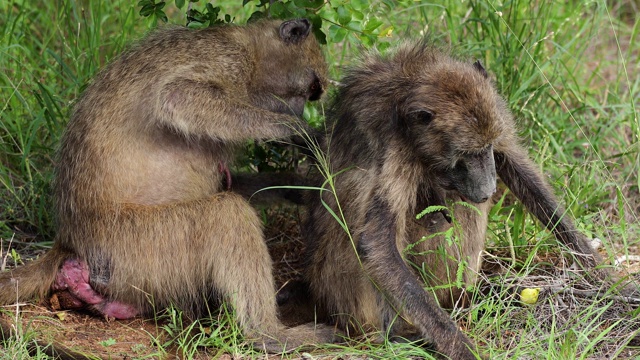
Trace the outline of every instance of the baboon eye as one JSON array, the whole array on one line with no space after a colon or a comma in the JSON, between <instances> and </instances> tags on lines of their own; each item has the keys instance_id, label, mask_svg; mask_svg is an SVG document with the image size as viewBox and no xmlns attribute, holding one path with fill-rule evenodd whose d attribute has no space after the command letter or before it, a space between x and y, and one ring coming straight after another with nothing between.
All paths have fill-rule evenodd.
<instances>
[{"instance_id":1,"label":"baboon eye","mask_svg":"<svg viewBox=\"0 0 640 360\"><path fill-rule=\"evenodd\" d=\"M429 111L425 110L421 110L414 113L415 118L421 123L427 125L425 124L429 124L432 121L433 117L433 113Z\"/></svg>"},{"instance_id":2,"label":"baboon eye","mask_svg":"<svg viewBox=\"0 0 640 360\"><path fill-rule=\"evenodd\" d=\"M309 87L310 97L309 95L309 100L313 101L316 100L320 99L321 96L323 92L322 86L320 80L316 77Z\"/></svg>"}]
</instances>

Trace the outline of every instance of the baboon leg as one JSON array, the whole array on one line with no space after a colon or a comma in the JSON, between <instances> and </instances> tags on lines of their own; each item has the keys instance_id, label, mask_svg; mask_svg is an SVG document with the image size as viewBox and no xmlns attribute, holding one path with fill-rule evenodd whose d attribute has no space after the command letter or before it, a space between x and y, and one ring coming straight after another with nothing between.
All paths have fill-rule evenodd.
<instances>
[{"instance_id":1,"label":"baboon leg","mask_svg":"<svg viewBox=\"0 0 640 360\"><path fill-rule=\"evenodd\" d=\"M172 301L180 308L189 310L194 302L203 301L193 296L204 293L207 300L218 294L234 309L236 319L247 339L258 349L273 353L285 352L306 344L329 342L333 339L333 332L327 327L302 326L294 328L285 328L278 319L271 259L263 235L261 220L256 211L244 198L232 192L224 192L207 199L171 205L151 207L140 206L129 208L132 226L145 230L147 236L168 241L148 241L148 248L138 247L125 254L114 254L112 262L123 256L128 258L129 266L114 264L111 279L115 278L121 288L129 282L135 284L153 299L164 299L158 306L166 306ZM196 315L206 315L206 309L201 307L194 310ZM155 281L151 284L144 272L153 272ZM128 269L128 274L118 273Z\"/></svg>"},{"instance_id":2,"label":"baboon leg","mask_svg":"<svg viewBox=\"0 0 640 360\"><path fill-rule=\"evenodd\" d=\"M303 326L287 329L278 321L275 293L275 286L272 271L272 262L263 235L261 220L253 207L239 195L232 193L222 193L216 195L212 200L184 206L193 206L185 212L195 218L190 221L196 226L204 226L194 232L194 238L184 240L192 243L181 248L189 248L191 260L183 265L202 269L205 273L200 274L195 270L193 279L210 279L216 292L220 294L234 308L238 322L247 338L259 349L275 353L289 351L302 345L329 342L333 339L333 332L330 328L322 327ZM170 256L172 251L168 248L163 250ZM183 279L187 282L195 280ZM169 273L164 276L173 275Z\"/></svg>"},{"instance_id":3,"label":"baboon leg","mask_svg":"<svg viewBox=\"0 0 640 360\"><path fill-rule=\"evenodd\" d=\"M293 328L285 328L277 318L275 287L272 271L272 263L263 236L260 218L247 201L234 194L222 194L228 204L217 203L217 220L231 224L243 224L235 229L220 229L230 235L216 234L229 237L210 245L216 248L211 254L215 254L214 285L218 290L234 307L238 321L244 330L246 336L253 342L255 347L270 352L285 352L306 344L310 344L331 342L333 338L333 330L326 327L300 326ZM225 214L234 215L234 219L224 219Z\"/></svg>"},{"instance_id":4,"label":"baboon leg","mask_svg":"<svg viewBox=\"0 0 640 360\"><path fill-rule=\"evenodd\" d=\"M434 350L453 359L477 359L470 350L472 346L469 340L458 330L456 325L438 305L432 295L427 293L405 263L396 247L396 217L391 210L390 205L379 195L374 195L365 219L365 225L357 247L358 253L362 260L365 270L372 280L381 291L387 302L392 308L410 323L417 327L428 344L433 346Z\"/></svg>"},{"instance_id":5,"label":"baboon leg","mask_svg":"<svg viewBox=\"0 0 640 360\"><path fill-rule=\"evenodd\" d=\"M253 207L239 195L232 192L223 192L206 199L167 205L124 205L98 218L92 227L110 230L96 235L105 236L95 241L110 250L109 257L97 255L106 253L105 248L92 248L93 255L80 258L104 259L105 264L88 260L90 289L86 289L86 276L81 262L67 264L71 269L64 270L77 297L91 304L97 302L93 309L103 313L115 310L108 308L118 305L126 305L148 314L173 304L190 315L207 316L206 302L219 296L232 306L238 323L249 341L257 348L271 352L289 351L301 345L332 341L332 330L323 326L317 329L307 326L287 329L278 321L271 261L263 236L261 220Z\"/></svg>"}]
</instances>

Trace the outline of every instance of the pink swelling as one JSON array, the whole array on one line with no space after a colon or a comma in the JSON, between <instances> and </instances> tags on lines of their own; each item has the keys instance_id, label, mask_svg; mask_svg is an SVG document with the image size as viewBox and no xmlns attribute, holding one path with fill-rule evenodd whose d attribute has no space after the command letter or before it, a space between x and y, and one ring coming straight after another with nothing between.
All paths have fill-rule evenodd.
<instances>
[{"instance_id":1,"label":"pink swelling","mask_svg":"<svg viewBox=\"0 0 640 360\"><path fill-rule=\"evenodd\" d=\"M64 297L73 304L67 304L66 308L76 309L89 305L90 308L109 318L122 319L128 319L137 316L139 312L134 306L117 301L108 300L92 288L89 282L89 272L87 264L76 259L67 259L59 271L52 287L53 292L65 292L69 293Z\"/></svg>"}]
</instances>

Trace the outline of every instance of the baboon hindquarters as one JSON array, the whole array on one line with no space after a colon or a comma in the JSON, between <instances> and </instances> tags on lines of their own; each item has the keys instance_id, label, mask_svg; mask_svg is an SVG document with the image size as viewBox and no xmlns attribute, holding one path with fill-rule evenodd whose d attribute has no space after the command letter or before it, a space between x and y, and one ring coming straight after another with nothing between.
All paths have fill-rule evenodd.
<instances>
[{"instance_id":1,"label":"baboon hindquarters","mask_svg":"<svg viewBox=\"0 0 640 360\"><path fill-rule=\"evenodd\" d=\"M204 199L172 204L148 206L144 205L126 205L113 210L113 217L101 216L91 228L98 229L114 229L110 234L94 234L110 238L95 242L109 247L104 253L110 253L108 285L104 288L108 296L139 306L147 314L153 311L152 304L156 308L162 308L173 303L196 316L206 315L206 309L201 307L214 293L214 289L218 289L220 294L243 310L248 307L241 302L250 300L246 293L250 291L257 297L265 293L265 299L273 296L274 288L271 278L271 263L262 236L261 223L254 209L241 197L233 193L219 193ZM95 264L90 263L92 281L100 287L100 279L108 277L101 275L104 270ZM247 271L238 264L252 264L251 272ZM105 221L120 225L110 227ZM201 294L203 298L197 299L195 294ZM139 236L147 239L135 239Z\"/></svg>"},{"instance_id":2,"label":"baboon hindquarters","mask_svg":"<svg viewBox=\"0 0 640 360\"><path fill-rule=\"evenodd\" d=\"M150 314L155 310L174 305L192 315L199 316L207 315L207 306L223 300L232 305L245 335L257 347L272 352L278 352L310 342L327 341L331 338L327 329L319 329L325 332L323 340L317 340L313 329L306 327L286 329L279 323L274 295L275 291L271 260L263 237L261 221L255 209L238 194L228 192L216 194L206 199L166 205L126 205L101 214L86 228L111 230L106 233L95 233L90 235L109 238L91 243L107 245L109 249L87 248L88 258L101 259L96 253L109 254L105 264L89 263L91 285L106 296L108 304L112 302L131 304L143 313ZM139 236L147 239L135 239Z\"/></svg>"}]
</instances>

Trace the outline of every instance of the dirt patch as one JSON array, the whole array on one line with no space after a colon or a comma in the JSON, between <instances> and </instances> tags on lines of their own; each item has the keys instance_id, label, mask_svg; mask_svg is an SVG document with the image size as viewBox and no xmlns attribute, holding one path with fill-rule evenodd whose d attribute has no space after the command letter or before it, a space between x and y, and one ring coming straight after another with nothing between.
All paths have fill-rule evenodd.
<instances>
[{"instance_id":1,"label":"dirt patch","mask_svg":"<svg viewBox=\"0 0 640 360\"><path fill-rule=\"evenodd\" d=\"M153 338L161 341L165 334L155 321L138 319L126 321L110 321L85 314L74 312L61 312L51 311L47 307L35 305L25 305L18 308L19 334L28 334L43 343L48 344L57 343L79 353L94 356L99 358L120 359L128 359L155 355L159 353ZM15 306L5 307L1 318L15 328L16 313Z\"/></svg>"}]
</instances>

